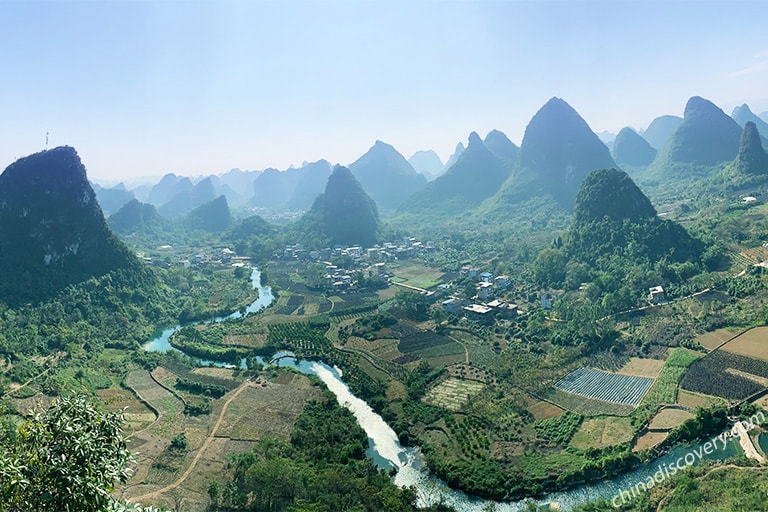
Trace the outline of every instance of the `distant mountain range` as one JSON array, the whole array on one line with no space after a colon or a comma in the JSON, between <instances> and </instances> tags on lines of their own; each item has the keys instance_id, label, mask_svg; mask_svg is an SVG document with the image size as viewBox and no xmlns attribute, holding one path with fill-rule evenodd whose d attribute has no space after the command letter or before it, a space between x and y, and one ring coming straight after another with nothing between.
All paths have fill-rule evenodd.
<instances>
[{"instance_id":1,"label":"distant mountain range","mask_svg":"<svg viewBox=\"0 0 768 512\"><path fill-rule=\"evenodd\" d=\"M308 210L317 196L322 192L331 173L331 166L325 159L311 163L306 163L299 169L294 168L283 171L275 169L266 169L255 180L252 185L253 194L248 204L253 207L263 208L276 211L295 210Z\"/></svg>"},{"instance_id":2,"label":"distant mountain range","mask_svg":"<svg viewBox=\"0 0 768 512\"><path fill-rule=\"evenodd\" d=\"M137 199L132 199L109 217L108 222L111 229L120 234L126 234L142 230L160 224L163 220L153 205L146 203L142 203Z\"/></svg>"},{"instance_id":3,"label":"distant mountain range","mask_svg":"<svg viewBox=\"0 0 768 512\"><path fill-rule=\"evenodd\" d=\"M134 194L126 189L124 184L121 183L111 188L105 188L91 181L91 185L96 195L97 200L105 215L109 215L116 212L124 205L135 198Z\"/></svg>"},{"instance_id":4,"label":"distant mountain range","mask_svg":"<svg viewBox=\"0 0 768 512\"><path fill-rule=\"evenodd\" d=\"M696 96L689 99L686 105L683 121L670 139L644 174L643 178L646 182L659 184L671 180L681 183L682 178L686 180L707 178L715 172L715 167L721 167L734 159L738 152L742 129L736 122L710 101Z\"/></svg>"},{"instance_id":5,"label":"distant mountain range","mask_svg":"<svg viewBox=\"0 0 768 512\"><path fill-rule=\"evenodd\" d=\"M226 197L220 194L217 198L194 209L184 218L184 223L191 229L200 229L210 232L222 232L228 228L232 222L232 218Z\"/></svg>"},{"instance_id":6,"label":"distant mountain range","mask_svg":"<svg viewBox=\"0 0 768 512\"><path fill-rule=\"evenodd\" d=\"M530 120L519 148L502 131L492 130L483 140L474 132L467 144L460 141L446 163L432 150L417 151L407 160L391 145L378 141L347 168L385 217L394 216L404 222L435 222L428 214L459 222L469 217L475 220L497 218L531 210L537 203L554 215L570 215L580 183L592 170L622 166L640 183L652 190L665 190L664 183L676 190L686 186L688 178L703 179L719 175L727 165L731 175L759 176L760 151L752 149L751 158L739 149L743 127L750 121L758 131L768 130L768 123L752 112L746 104L737 107L730 117L709 101L693 96L686 104L684 118L666 114L655 118L644 132L625 127L616 135L607 131L595 134L581 116L564 100L552 97ZM269 169L258 171L231 170L225 174L191 178L169 173L152 186L129 190L122 184L109 188L93 185L97 199L106 215L113 215L135 198L153 205L161 218L182 220L196 209L224 195L230 216L244 217L255 212L266 215L309 210L319 195L323 194L333 167L326 159L285 170ZM132 219L153 219L155 214L134 204L123 214ZM124 229L118 214L113 220L117 229ZM762 136L763 149L768 141Z\"/></svg>"}]
</instances>

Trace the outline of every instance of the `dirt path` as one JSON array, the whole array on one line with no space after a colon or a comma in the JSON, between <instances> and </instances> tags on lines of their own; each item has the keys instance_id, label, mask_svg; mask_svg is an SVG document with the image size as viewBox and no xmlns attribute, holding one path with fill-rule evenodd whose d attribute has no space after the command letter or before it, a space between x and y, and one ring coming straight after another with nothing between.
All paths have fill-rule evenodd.
<instances>
[{"instance_id":1,"label":"dirt path","mask_svg":"<svg viewBox=\"0 0 768 512\"><path fill-rule=\"evenodd\" d=\"M144 370L133 370L126 378L125 382L129 389L144 403L154 412L156 416L155 420L139 430L132 432L128 437L129 439L134 437L138 434L147 431L155 425L160 423L162 419L171 413L165 410L160 404L160 399L153 400L147 397L146 394L142 394L140 383L135 381L136 375L142 372L146 374L148 378L152 380L153 384L161 389L163 394L177 401L181 410L183 410L184 405L181 400L163 386L158 383L148 371Z\"/></svg>"},{"instance_id":2,"label":"dirt path","mask_svg":"<svg viewBox=\"0 0 768 512\"><path fill-rule=\"evenodd\" d=\"M449 335L447 337L454 341L458 343L463 347L464 353L464 362L465 364L469 364L469 356L468 349L465 343L464 343L453 337Z\"/></svg>"},{"instance_id":3,"label":"dirt path","mask_svg":"<svg viewBox=\"0 0 768 512\"><path fill-rule=\"evenodd\" d=\"M178 487L192 472L202 456L213 441L230 403L244 390L251 385L250 379L246 379L229 398L225 402L213 427L185 472L174 482L158 490L139 496L131 498L131 501L135 503L154 498Z\"/></svg>"}]
</instances>

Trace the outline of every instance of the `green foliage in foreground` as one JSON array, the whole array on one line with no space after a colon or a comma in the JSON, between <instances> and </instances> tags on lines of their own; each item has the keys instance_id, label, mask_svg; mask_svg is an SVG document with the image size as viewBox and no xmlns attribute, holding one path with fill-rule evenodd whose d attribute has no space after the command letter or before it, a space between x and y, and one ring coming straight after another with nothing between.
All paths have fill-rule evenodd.
<instances>
[{"instance_id":1,"label":"green foliage in foreground","mask_svg":"<svg viewBox=\"0 0 768 512\"><path fill-rule=\"evenodd\" d=\"M370 459L366 458L367 437L350 411L338 405L333 395L327 392L320 401L307 404L303 413L297 420L289 443L269 438L261 440L252 452L238 454L231 458L231 480L223 484L212 485L216 499L213 510L256 510L267 512L288 510L297 511L327 511L348 510L385 512L414 511L416 496L412 489L401 489L394 485L386 473L377 469Z\"/></svg>"},{"instance_id":2,"label":"green foliage in foreground","mask_svg":"<svg viewBox=\"0 0 768 512\"><path fill-rule=\"evenodd\" d=\"M0 511L34 510L40 512L94 512L111 510L151 510L118 503L111 494L117 481L125 482L129 475L128 464L131 458L122 435L123 417L121 412L103 412L83 397L57 398L48 410L38 409L22 422L15 436L10 436L0 448Z\"/></svg>"}]
</instances>

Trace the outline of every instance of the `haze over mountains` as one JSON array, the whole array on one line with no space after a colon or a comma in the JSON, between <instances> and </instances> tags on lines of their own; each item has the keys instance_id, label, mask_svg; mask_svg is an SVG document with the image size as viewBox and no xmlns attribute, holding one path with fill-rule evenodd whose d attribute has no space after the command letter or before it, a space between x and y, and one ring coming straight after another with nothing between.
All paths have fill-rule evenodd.
<instances>
[{"instance_id":1,"label":"haze over mountains","mask_svg":"<svg viewBox=\"0 0 768 512\"><path fill-rule=\"evenodd\" d=\"M679 177L698 180L721 176L749 176L749 184L761 179L765 137L754 138L759 129L768 125L745 104L734 109L733 118L705 98L694 96L686 103L683 118L667 114L654 119L646 130L621 129L608 147L571 105L559 98L552 98L531 118L519 148L500 130L491 130L484 139L473 131L466 144L461 140L444 166L434 150L418 151L408 160L391 145L378 140L348 168L363 191L374 201L383 218L393 218L396 222L432 224L445 221L462 222L468 217L476 220L514 216L524 212L549 210L551 216L571 215L581 181L593 170L625 167L642 186L663 190L666 182L678 188L687 182ZM99 203L115 228L120 231L158 223L158 218L182 221L197 209L216 211L218 221L204 229L220 230L232 219L257 213L270 217L284 213L309 211L326 188L333 166L327 160L320 160L282 171L275 169L247 171L236 169L223 174L191 178L170 173L148 188L129 190L122 184L111 188L94 186ZM146 205L130 201L139 197L146 197ZM117 214L119 209L130 202L130 208Z\"/></svg>"},{"instance_id":2,"label":"haze over mountains","mask_svg":"<svg viewBox=\"0 0 768 512\"><path fill-rule=\"evenodd\" d=\"M763 138L768 138L768 123L760 117L753 113L747 104L742 104L734 109L731 116L742 128L745 127L746 123L751 122L755 124L758 131ZM768 118L768 112L763 114Z\"/></svg>"}]
</instances>

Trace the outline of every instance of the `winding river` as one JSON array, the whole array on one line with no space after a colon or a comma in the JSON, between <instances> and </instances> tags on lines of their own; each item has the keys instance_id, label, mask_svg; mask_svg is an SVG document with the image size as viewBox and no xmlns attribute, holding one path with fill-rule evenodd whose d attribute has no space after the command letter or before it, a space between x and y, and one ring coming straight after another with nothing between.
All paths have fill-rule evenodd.
<instances>
[{"instance_id":1,"label":"winding river","mask_svg":"<svg viewBox=\"0 0 768 512\"><path fill-rule=\"evenodd\" d=\"M401 447L396 434L382 418L363 400L355 396L343 381L341 370L321 362L298 360L289 352L277 352L271 360L274 365L291 367L303 373L314 375L321 379L342 405L351 411L369 438L369 447L367 454L381 468L396 467L397 471L393 481L399 486L415 486L421 506L442 502L452 506L461 512L480 512L488 510L489 505L495 505L495 512L511 512L526 509L526 500L510 502L494 502L472 496L450 488L428 470L418 449ZM603 498L609 501L621 491L628 491L639 482L645 482L659 471L659 467L668 467L695 449L701 447L679 446L652 462L625 474L590 485L584 485L561 492L552 493L534 502L541 505L549 503L559 503L562 510L568 510L580 504ZM261 286L259 271L254 269L251 278L254 287L258 292L258 299L246 308L246 314L256 312L268 306L275 299L269 287ZM711 454L701 454L705 460L720 460L743 454L737 438L729 438L725 444L720 442ZM160 331L155 338L143 346L147 351L162 351L172 349L168 341L171 335L182 326L178 326ZM239 311L231 315L215 319L215 321L242 317Z\"/></svg>"}]
</instances>

